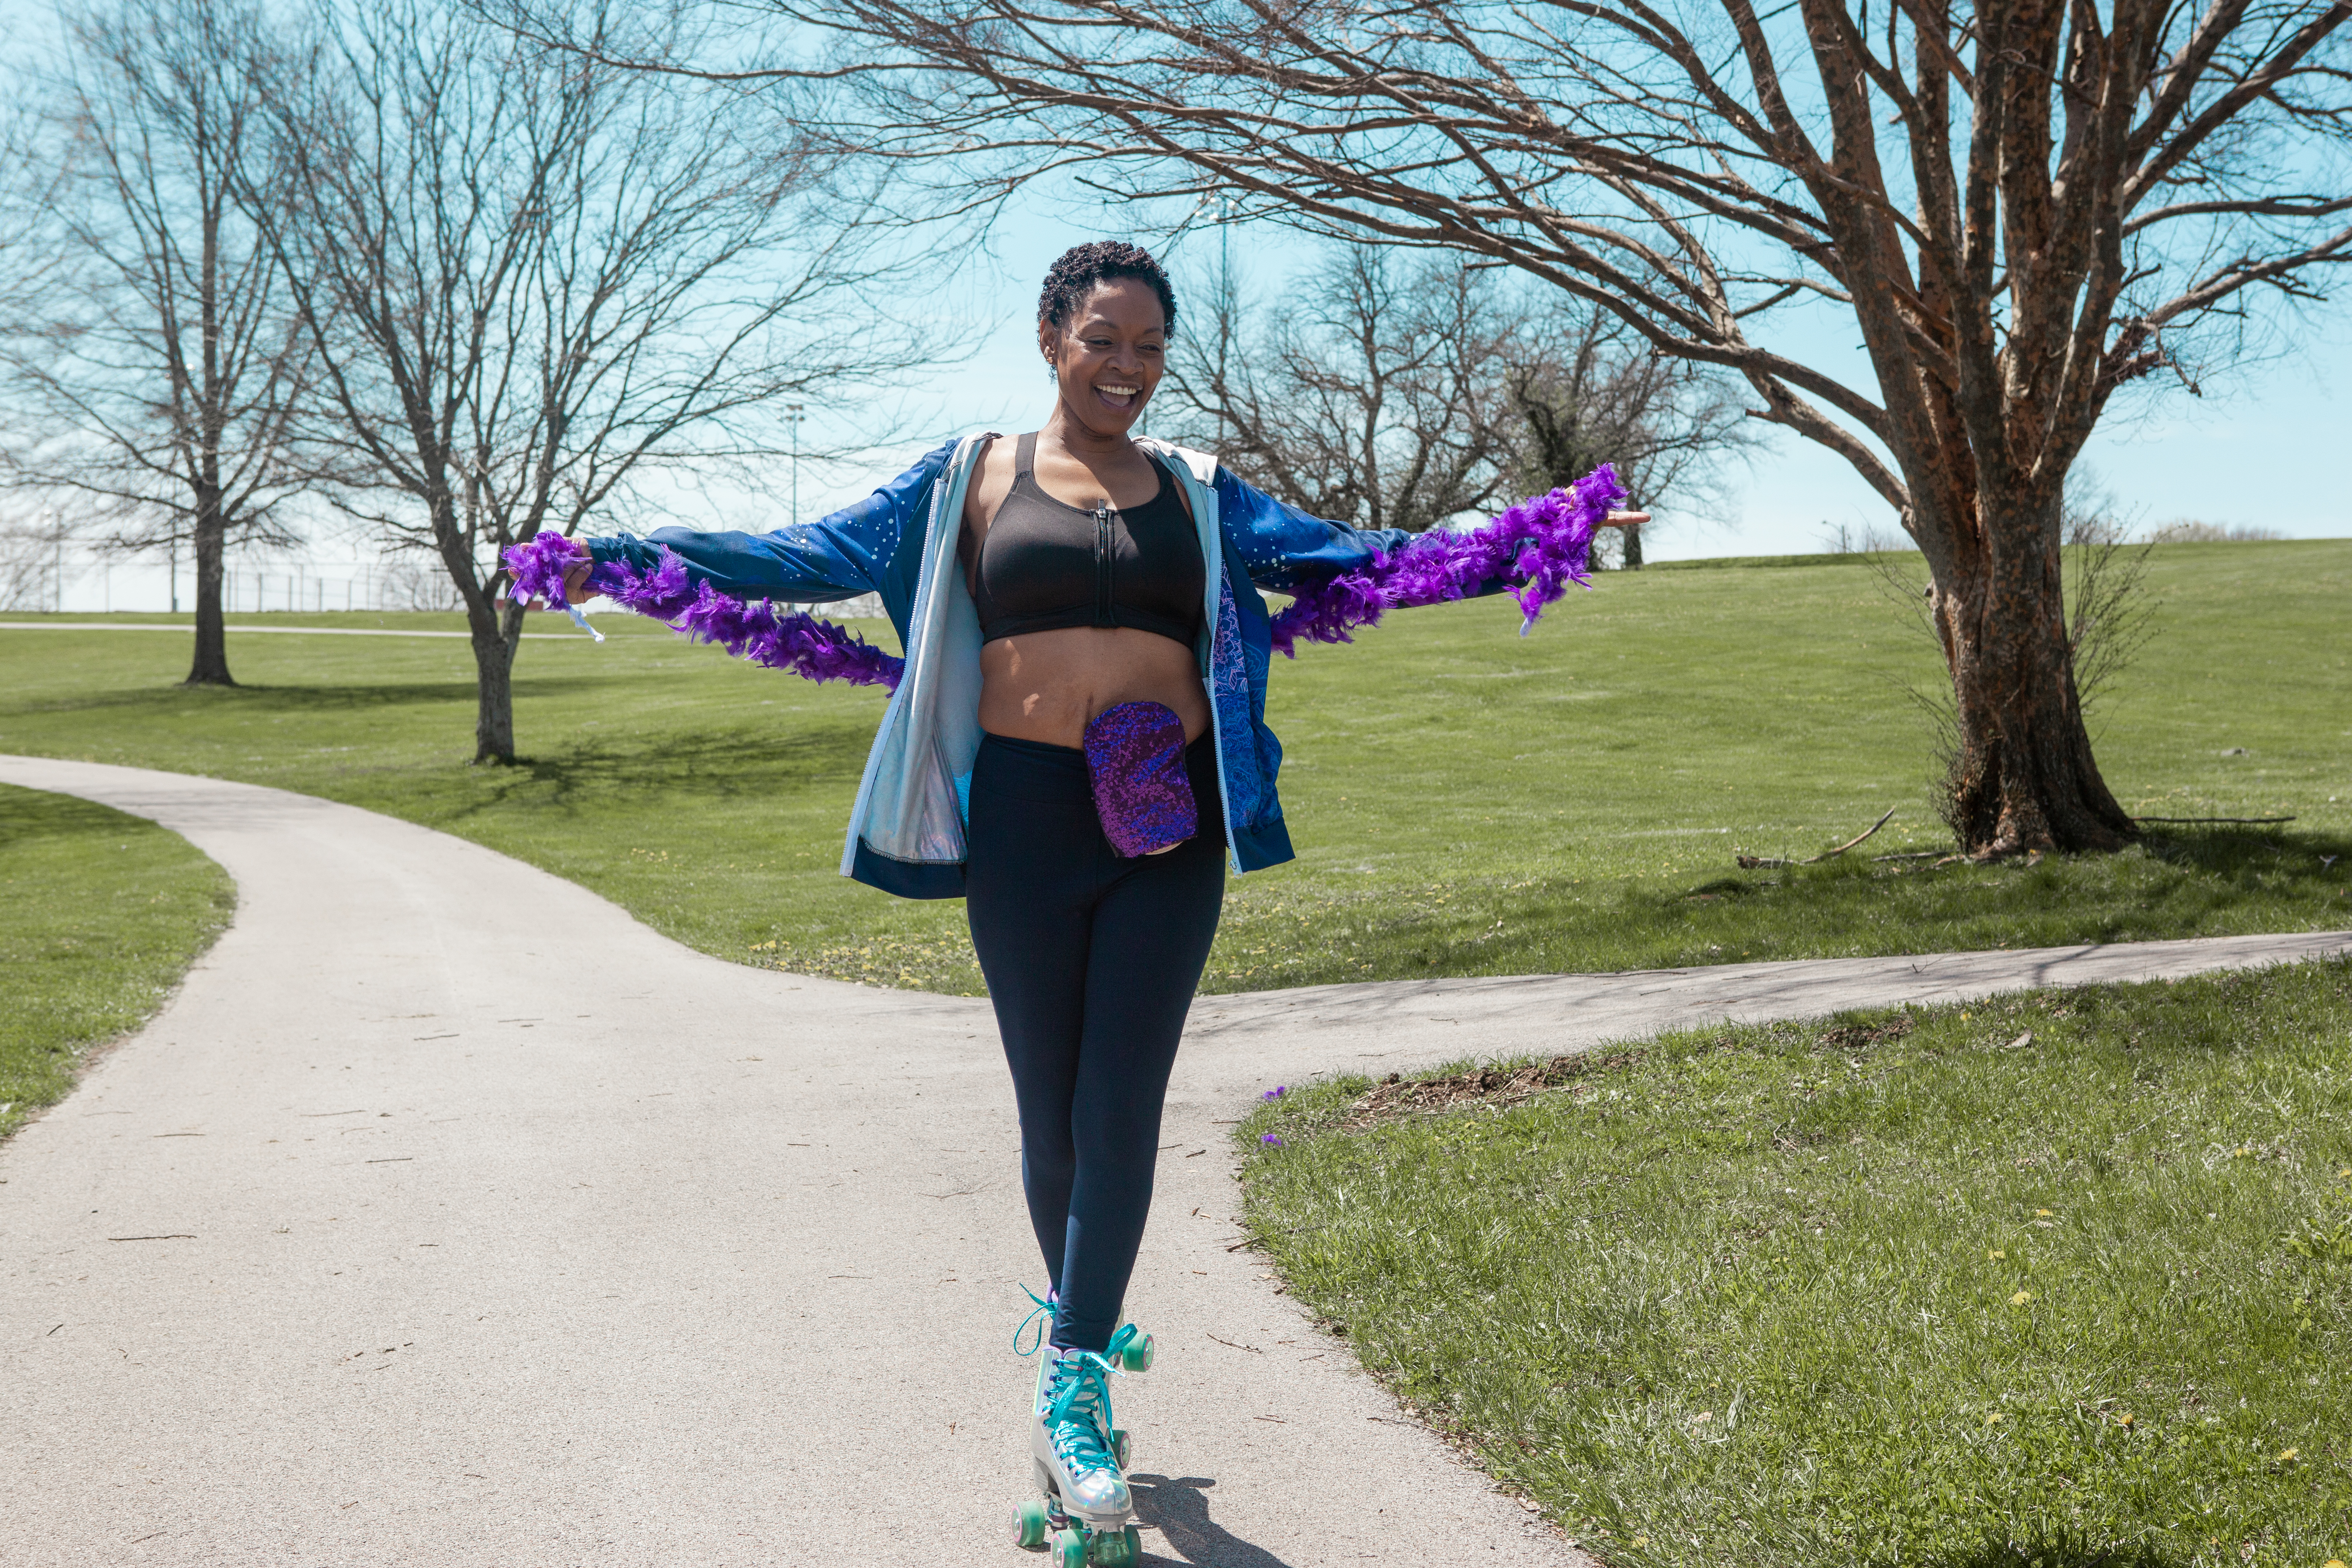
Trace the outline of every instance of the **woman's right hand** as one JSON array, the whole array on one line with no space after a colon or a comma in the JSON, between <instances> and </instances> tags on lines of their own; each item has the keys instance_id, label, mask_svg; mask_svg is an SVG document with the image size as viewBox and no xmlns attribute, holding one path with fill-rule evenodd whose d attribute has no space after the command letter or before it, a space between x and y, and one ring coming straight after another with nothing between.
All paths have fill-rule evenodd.
<instances>
[{"instance_id":1,"label":"woman's right hand","mask_svg":"<svg viewBox=\"0 0 2352 1568\"><path fill-rule=\"evenodd\" d=\"M563 577L563 593L568 605L578 605L587 595L587 583L595 564L593 558L586 551L586 547L574 541L575 545L582 550L581 558L572 564L566 567Z\"/></svg>"},{"instance_id":2,"label":"woman's right hand","mask_svg":"<svg viewBox=\"0 0 2352 1568\"><path fill-rule=\"evenodd\" d=\"M566 541L574 552L574 559L565 566L562 584L564 601L567 605L577 606L588 594L588 579L595 565L593 555L583 542L572 539ZM525 605L528 610L541 610L553 607L544 596L534 596Z\"/></svg>"}]
</instances>

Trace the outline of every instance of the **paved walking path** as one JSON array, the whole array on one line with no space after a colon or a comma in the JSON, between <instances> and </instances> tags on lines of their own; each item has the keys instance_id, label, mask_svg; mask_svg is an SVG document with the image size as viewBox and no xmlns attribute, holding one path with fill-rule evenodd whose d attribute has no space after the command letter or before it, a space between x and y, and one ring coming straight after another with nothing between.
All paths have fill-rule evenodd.
<instances>
[{"instance_id":1,"label":"paved walking path","mask_svg":"<svg viewBox=\"0 0 2352 1568\"><path fill-rule=\"evenodd\" d=\"M1007 1347L1021 1282L1040 1278L1019 1205L1012 1101L985 1004L753 971L682 949L582 889L470 844L354 808L245 784L99 765L0 756L0 781L97 799L175 828L235 875L238 918L161 1017L94 1067L77 1093L0 1152L0 1556L41 1564L1024 1563L1000 1534L1027 1477L1020 1417L1030 1367ZM1580 1559L1396 1410L1339 1346L1315 1334L1237 1238L1223 1126L1259 1088L1338 1068L1405 1068L1479 1051L1562 1048L1663 1026L2266 963L2352 949L2343 932L2076 950L1733 966L1646 974L1367 984L1201 1000L1170 1099L1159 1198L1129 1306L1161 1338L1160 1365L1121 1384L1151 1561L1261 1568L1344 1563L1555 1565Z\"/></svg>"}]
</instances>

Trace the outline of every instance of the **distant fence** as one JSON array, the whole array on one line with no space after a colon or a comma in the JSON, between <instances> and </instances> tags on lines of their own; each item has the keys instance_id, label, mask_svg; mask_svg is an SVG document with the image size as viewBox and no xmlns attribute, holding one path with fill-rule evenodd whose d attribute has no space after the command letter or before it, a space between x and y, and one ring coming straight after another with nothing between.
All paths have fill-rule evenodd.
<instances>
[{"instance_id":1,"label":"distant fence","mask_svg":"<svg viewBox=\"0 0 2352 1568\"><path fill-rule=\"evenodd\" d=\"M456 587L438 570L404 563L323 568L310 563L286 563L262 566L233 566L226 572L223 588L223 608L229 613L360 611L456 611L463 607ZM185 608L189 585L183 581L175 596Z\"/></svg>"},{"instance_id":2,"label":"distant fence","mask_svg":"<svg viewBox=\"0 0 2352 1568\"><path fill-rule=\"evenodd\" d=\"M52 539L0 539L0 612L190 612L194 605L194 573L188 560L127 560L77 549ZM373 563L300 560L233 561L225 567L222 607L230 614L361 612L457 612L463 600L435 560L394 560ZM837 619L881 616L885 613L877 595L827 604L779 604L779 610L805 609L820 616Z\"/></svg>"}]
</instances>

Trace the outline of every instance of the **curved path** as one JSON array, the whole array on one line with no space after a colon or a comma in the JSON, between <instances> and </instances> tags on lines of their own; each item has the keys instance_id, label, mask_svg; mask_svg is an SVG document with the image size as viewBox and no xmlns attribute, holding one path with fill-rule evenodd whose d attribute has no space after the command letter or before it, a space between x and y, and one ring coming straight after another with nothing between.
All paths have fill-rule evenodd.
<instances>
[{"instance_id":1,"label":"curved path","mask_svg":"<svg viewBox=\"0 0 2352 1568\"><path fill-rule=\"evenodd\" d=\"M1013 1107L984 1002L856 986L734 966L670 943L583 889L466 842L354 808L245 784L92 764L0 757L0 781L93 798L179 830L236 878L238 918L154 1023L95 1065L74 1095L0 1152L0 1535L10 1561L49 1563L1023 1563L1000 1533L1027 1474L1019 1414L1031 1368L1006 1347L1021 1282L1039 1275L1017 1196ZM2041 984L2168 975L2352 950L2352 932L2094 949L1750 965L1647 974L1372 984L1202 999L1171 1097L1158 1201L1129 1309L1162 1337L1160 1366L1118 1391L1139 1437L1139 1495L1152 1561L1259 1568L1347 1563L1531 1564L1580 1560L1394 1407L1338 1345L1317 1335L1235 1237L1233 1171L1220 1123L1265 1084L1339 1068L1402 1068L1509 1048L1553 1049L1717 1017L1759 1018Z\"/></svg>"}]
</instances>

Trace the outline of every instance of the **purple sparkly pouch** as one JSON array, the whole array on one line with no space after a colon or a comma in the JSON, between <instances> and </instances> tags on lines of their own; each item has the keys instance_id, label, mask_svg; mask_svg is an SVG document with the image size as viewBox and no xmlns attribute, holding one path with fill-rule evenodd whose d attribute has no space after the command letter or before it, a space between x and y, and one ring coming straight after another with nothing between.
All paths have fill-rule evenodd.
<instances>
[{"instance_id":1,"label":"purple sparkly pouch","mask_svg":"<svg viewBox=\"0 0 2352 1568\"><path fill-rule=\"evenodd\" d=\"M1121 857L1135 858L1169 848L1192 837L1198 829L1197 813L1185 758L1186 745L1181 721L1173 710L1157 702L1137 701L1112 706L1088 722L1084 738L1095 802L1104 833Z\"/></svg>"}]
</instances>

